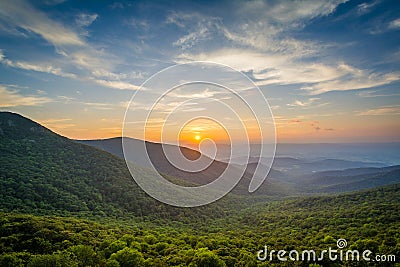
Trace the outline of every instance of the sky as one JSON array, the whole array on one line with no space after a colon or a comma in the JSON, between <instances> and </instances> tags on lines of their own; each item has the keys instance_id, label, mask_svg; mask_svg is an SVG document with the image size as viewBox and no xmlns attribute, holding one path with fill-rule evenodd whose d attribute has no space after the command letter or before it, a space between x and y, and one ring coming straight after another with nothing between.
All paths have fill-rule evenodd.
<instances>
[{"instance_id":1,"label":"sky","mask_svg":"<svg viewBox=\"0 0 400 267\"><path fill-rule=\"evenodd\" d=\"M368 142L400 142L400 6L397 1L374 0L368 1L105 1L46 0L42 1L0 0L0 110L17 112L34 120L62 135L76 139L91 139L121 136L124 116L133 94L143 92L141 102L135 102L135 109L146 110L157 89L140 87L146 80L167 67L199 61L208 61L226 65L246 75L254 82L268 102L275 122L277 141L283 143ZM202 105L217 94L217 89L194 87L169 95L169 104L193 97L199 101L185 104L193 116L200 116L205 109ZM200 120L189 123L182 132L188 131L194 137L199 135L210 136L212 131L224 133L215 122L209 123ZM167 114L171 106L159 104L156 109ZM210 106L207 110L215 114L220 109ZM195 130L200 126L208 125L208 129ZM156 136L148 139L157 140Z\"/></svg>"}]
</instances>

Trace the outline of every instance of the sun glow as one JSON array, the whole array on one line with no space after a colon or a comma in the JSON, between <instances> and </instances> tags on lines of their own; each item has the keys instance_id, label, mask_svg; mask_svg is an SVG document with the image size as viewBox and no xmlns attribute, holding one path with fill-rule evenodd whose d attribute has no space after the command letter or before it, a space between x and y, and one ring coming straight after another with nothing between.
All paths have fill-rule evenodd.
<instances>
[{"instance_id":1,"label":"sun glow","mask_svg":"<svg viewBox=\"0 0 400 267\"><path fill-rule=\"evenodd\" d=\"M194 138L196 138L194 139L198 141L202 138L201 137L200 135L196 135Z\"/></svg>"}]
</instances>

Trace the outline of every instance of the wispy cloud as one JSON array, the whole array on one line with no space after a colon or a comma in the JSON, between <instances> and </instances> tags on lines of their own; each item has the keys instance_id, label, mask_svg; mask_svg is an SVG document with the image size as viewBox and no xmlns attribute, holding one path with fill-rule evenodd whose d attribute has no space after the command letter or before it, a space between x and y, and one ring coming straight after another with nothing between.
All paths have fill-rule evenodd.
<instances>
[{"instance_id":1,"label":"wispy cloud","mask_svg":"<svg viewBox=\"0 0 400 267\"><path fill-rule=\"evenodd\" d=\"M315 18L326 16L335 11L338 5L347 1L305 1L297 2L251 1L242 5L236 12L248 14L246 21L240 21L240 13L235 23L226 26L219 18L202 16L196 13L188 17L175 13L168 17L168 21L177 25L182 28L192 28L188 25L202 26L179 38L174 44L185 44L189 47L202 37L207 39L214 28L228 40L229 48L227 46L196 53L184 51L177 56L175 61L178 63L196 60L214 61L231 66L241 71L251 74L258 86L299 84L307 93L315 95L331 91L338 91L368 88L384 85L400 80L399 74L395 72L387 72L365 69L360 69L340 59L327 61L322 57L324 49L330 45L313 41L294 38L291 33L297 31ZM379 2L359 4L359 12L366 12ZM219 37L215 33L213 37ZM208 20L208 24L203 22ZM308 60L313 56L313 60Z\"/></svg>"},{"instance_id":2,"label":"wispy cloud","mask_svg":"<svg viewBox=\"0 0 400 267\"><path fill-rule=\"evenodd\" d=\"M10 90L9 88L0 85L0 107L6 107L27 106L38 106L47 103L52 102L53 100L47 97L31 95L23 95L16 90Z\"/></svg>"},{"instance_id":3,"label":"wispy cloud","mask_svg":"<svg viewBox=\"0 0 400 267\"><path fill-rule=\"evenodd\" d=\"M57 55L62 57L62 61L58 58L51 64L45 63L29 62L20 60L16 61L5 58L4 54L0 50L0 59L2 63L11 67L41 72L50 73L54 75L82 80L89 80L106 87L117 89L131 89L136 90L137 86L133 86L129 82L118 79L111 79L117 59L107 54L102 50L98 50L94 48L83 38L85 34L79 34L77 31L49 18L46 14L35 8L27 2L22 0L15 1L4 1L0 10L0 18L4 19L13 27L17 30L22 29L26 32L38 35L54 46ZM77 15L76 24L81 27L87 27L97 19L98 14L84 14L82 13ZM75 73L67 72L62 69L75 70ZM97 75L100 73L104 75Z\"/></svg>"},{"instance_id":4,"label":"wispy cloud","mask_svg":"<svg viewBox=\"0 0 400 267\"><path fill-rule=\"evenodd\" d=\"M377 5L380 1L374 1L370 2L366 2L362 3L357 6L357 11L359 15L363 15L368 13L371 12L372 8Z\"/></svg>"},{"instance_id":5,"label":"wispy cloud","mask_svg":"<svg viewBox=\"0 0 400 267\"><path fill-rule=\"evenodd\" d=\"M330 64L301 62L293 59L292 57L287 55L263 53L240 49L221 49L221 50L205 53L193 54L183 53L177 58L177 62L185 62L193 60L205 60L217 62L231 66L241 71L252 73L253 78L256 79L256 84L260 86L277 84L281 85L296 84L304 84L301 88L311 94L319 94L331 91L337 91L350 90L374 87L387 84L400 80L400 73L381 73L355 68L343 62L331 63Z\"/></svg>"},{"instance_id":6,"label":"wispy cloud","mask_svg":"<svg viewBox=\"0 0 400 267\"><path fill-rule=\"evenodd\" d=\"M400 106L396 105L397 106L387 106L371 109L359 112L359 113L356 114L359 116L387 116L400 115Z\"/></svg>"},{"instance_id":7,"label":"wispy cloud","mask_svg":"<svg viewBox=\"0 0 400 267\"><path fill-rule=\"evenodd\" d=\"M71 78L79 80L88 80L105 87L116 89L126 90L137 90L141 87L129 82L121 81L121 78L137 78L142 77L140 73L121 74L117 74L99 69L93 71L93 77L81 77L76 74L67 72L63 70L59 67L54 66L49 63L39 62L32 63L32 62L17 61L13 61L6 58L1 49L0 52L0 62L6 66L25 70L47 73L63 77ZM79 61L81 65L87 65L89 66L91 62L82 62L86 58L90 60L90 57L82 56L75 59ZM103 77L105 78L98 78Z\"/></svg>"},{"instance_id":8,"label":"wispy cloud","mask_svg":"<svg viewBox=\"0 0 400 267\"><path fill-rule=\"evenodd\" d=\"M55 21L50 19L42 12L35 9L27 2L20 0L16 0L14 1L2 1L2 7L0 10L0 16L7 19L8 21L13 23L17 27L19 27L29 32L37 34L56 46L63 45L83 46L85 43L75 32L67 28L63 25Z\"/></svg>"},{"instance_id":9,"label":"wispy cloud","mask_svg":"<svg viewBox=\"0 0 400 267\"><path fill-rule=\"evenodd\" d=\"M311 106L314 102L320 99L321 98L309 98L308 100L304 101L296 100L292 103L291 104L287 104L287 106L294 107L307 107Z\"/></svg>"},{"instance_id":10,"label":"wispy cloud","mask_svg":"<svg viewBox=\"0 0 400 267\"><path fill-rule=\"evenodd\" d=\"M400 72L382 73L376 73L368 71L361 71L361 75L356 75L349 73L348 77L344 75L340 77L340 79L326 81L307 87L302 88L308 91L312 94L319 94L331 91L341 91L361 89L371 88L375 87L389 84L396 81L400 81Z\"/></svg>"},{"instance_id":11,"label":"wispy cloud","mask_svg":"<svg viewBox=\"0 0 400 267\"><path fill-rule=\"evenodd\" d=\"M359 96L365 98L383 97L391 97L400 96L400 93L382 93L378 91L365 91L357 94Z\"/></svg>"},{"instance_id":12,"label":"wispy cloud","mask_svg":"<svg viewBox=\"0 0 400 267\"><path fill-rule=\"evenodd\" d=\"M78 26L82 27L86 27L90 25L97 19L98 15L99 14L89 14L81 13L76 16L75 22Z\"/></svg>"},{"instance_id":13,"label":"wispy cloud","mask_svg":"<svg viewBox=\"0 0 400 267\"><path fill-rule=\"evenodd\" d=\"M114 81L98 79L92 79L92 81L100 85L111 88L123 90L127 89L130 90L137 90L141 87L134 84L128 82L118 81Z\"/></svg>"},{"instance_id":14,"label":"wispy cloud","mask_svg":"<svg viewBox=\"0 0 400 267\"><path fill-rule=\"evenodd\" d=\"M25 70L40 72L47 73L63 77L74 78L76 78L76 74L64 72L61 68L52 66L51 64L45 63L33 63L21 61L13 61L9 59L8 60L0 49L0 62L5 65L9 67L17 68Z\"/></svg>"},{"instance_id":15,"label":"wispy cloud","mask_svg":"<svg viewBox=\"0 0 400 267\"><path fill-rule=\"evenodd\" d=\"M215 33L219 30L221 26L221 22L219 18L202 15L198 13L187 14L183 13L171 12L166 20L166 24L175 24L187 33L183 36L176 40L172 45L177 46L184 50L191 48L197 44L198 42L206 40L211 38L213 33Z\"/></svg>"},{"instance_id":16,"label":"wispy cloud","mask_svg":"<svg viewBox=\"0 0 400 267\"><path fill-rule=\"evenodd\" d=\"M390 22L388 28L391 29L396 29L400 28L400 18L396 19Z\"/></svg>"},{"instance_id":17,"label":"wispy cloud","mask_svg":"<svg viewBox=\"0 0 400 267\"><path fill-rule=\"evenodd\" d=\"M86 106L91 107L98 110L110 110L115 109L116 105L117 106L119 105L109 103L91 102L85 102L81 103L84 104Z\"/></svg>"},{"instance_id":18,"label":"wispy cloud","mask_svg":"<svg viewBox=\"0 0 400 267\"><path fill-rule=\"evenodd\" d=\"M269 18L273 21L284 23L294 23L300 21L312 19L318 17L327 15L333 12L339 4L346 2L346 0L333 0L329 1L319 0L307 0L305 1L290 1L286 2L274 1L260 1L248 2L244 9L248 12L252 12L255 16L260 17L265 17ZM242 10L240 9L237 11L242 12Z\"/></svg>"}]
</instances>

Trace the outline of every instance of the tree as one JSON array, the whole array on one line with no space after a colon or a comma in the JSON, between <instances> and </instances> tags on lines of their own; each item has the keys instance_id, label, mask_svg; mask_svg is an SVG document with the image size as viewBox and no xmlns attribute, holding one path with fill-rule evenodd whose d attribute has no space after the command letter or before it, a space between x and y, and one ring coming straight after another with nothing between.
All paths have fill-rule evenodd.
<instances>
[{"instance_id":1,"label":"tree","mask_svg":"<svg viewBox=\"0 0 400 267\"><path fill-rule=\"evenodd\" d=\"M79 245L71 247L71 251L76 257L78 261L78 265L79 267L92 266L96 265L98 261L97 255L91 246L82 245Z\"/></svg>"},{"instance_id":2,"label":"tree","mask_svg":"<svg viewBox=\"0 0 400 267\"><path fill-rule=\"evenodd\" d=\"M7 254L0 257L0 266L7 267L16 267L23 266L23 261L14 255L8 254Z\"/></svg>"},{"instance_id":3,"label":"tree","mask_svg":"<svg viewBox=\"0 0 400 267\"><path fill-rule=\"evenodd\" d=\"M111 255L110 260L114 260L118 261L119 265L122 267L128 267L143 266L144 260L142 253L141 253L135 249L134 249L126 247L125 248Z\"/></svg>"},{"instance_id":4,"label":"tree","mask_svg":"<svg viewBox=\"0 0 400 267\"><path fill-rule=\"evenodd\" d=\"M30 261L27 266L30 267L74 267L78 266L76 262L70 258L68 254L62 253L53 253L55 254L40 255L34 256Z\"/></svg>"},{"instance_id":5,"label":"tree","mask_svg":"<svg viewBox=\"0 0 400 267\"><path fill-rule=\"evenodd\" d=\"M218 256L211 251L210 251L206 248L201 248L196 251L196 252L191 263L188 265L191 267L225 267L226 265Z\"/></svg>"}]
</instances>

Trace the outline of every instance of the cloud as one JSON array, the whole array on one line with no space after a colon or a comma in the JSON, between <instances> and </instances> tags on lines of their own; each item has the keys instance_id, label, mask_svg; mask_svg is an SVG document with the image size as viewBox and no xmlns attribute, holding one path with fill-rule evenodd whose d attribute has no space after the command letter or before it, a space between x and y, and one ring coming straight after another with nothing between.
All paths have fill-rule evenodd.
<instances>
[{"instance_id":1,"label":"cloud","mask_svg":"<svg viewBox=\"0 0 400 267\"><path fill-rule=\"evenodd\" d=\"M388 28L391 29L396 29L400 28L400 18L396 19L390 22Z\"/></svg>"},{"instance_id":2,"label":"cloud","mask_svg":"<svg viewBox=\"0 0 400 267\"><path fill-rule=\"evenodd\" d=\"M51 99L47 97L41 97L32 95L26 96L21 94L16 90L10 90L4 86L0 86L0 107L5 107L26 106L38 106L47 103L52 102L52 99Z\"/></svg>"},{"instance_id":3,"label":"cloud","mask_svg":"<svg viewBox=\"0 0 400 267\"><path fill-rule=\"evenodd\" d=\"M95 76L100 77L105 77L108 79L101 79L90 77L91 78L79 77L76 74L65 72L60 68L44 63L31 63L20 61L12 61L6 58L0 49L0 62L7 66L21 69L40 72L47 73L59 76L64 77L72 78L80 80L89 80L97 84L107 87L115 89L123 89L136 90L140 87L131 83L125 82L118 80L112 80L112 78L117 79L121 76L99 69L94 71ZM81 65L90 65L91 62L82 62L86 60L91 60L91 57L86 57L84 54L76 56L76 60L80 61ZM126 77L129 74L125 74ZM135 74L134 72L131 76Z\"/></svg>"},{"instance_id":4,"label":"cloud","mask_svg":"<svg viewBox=\"0 0 400 267\"><path fill-rule=\"evenodd\" d=\"M91 102L83 102L81 103L87 106L91 107L98 110L111 110L115 108L117 106L119 107L119 105L111 104L112 103L107 103Z\"/></svg>"},{"instance_id":5,"label":"cloud","mask_svg":"<svg viewBox=\"0 0 400 267\"><path fill-rule=\"evenodd\" d=\"M216 62L228 65L240 71L247 73L255 80L258 86L299 84L301 88L310 94L314 95L332 91L339 91L369 88L388 84L400 80L399 73L395 72L384 73L373 70L356 68L340 59L328 62L322 57L324 49L331 45L308 40L301 40L291 37L292 33L307 25L309 21L318 17L327 16L336 10L337 6L347 1L249 1L234 10L237 14L236 20L232 23L224 25L222 19L194 14L187 16L176 13L172 13L167 19L167 23L173 23L183 29L192 29L194 24L198 27L174 42L184 50L188 50L203 38L209 38L214 28L229 42L229 48L222 43L223 48L213 49L208 47L206 51L196 53L184 51L176 56L175 63L181 63L198 60ZM371 9L377 2L362 4L357 7L365 11ZM240 18L243 13L248 15L245 21ZM216 34L212 34L216 38L221 37ZM203 21L209 20L208 25Z\"/></svg>"},{"instance_id":6,"label":"cloud","mask_svg":"<svg viewBox=\"0 0 400 267\"><path fill-rule=\"evenodd\" d=\"M377 18L371 22L369 27L367 27L367 32L372 35L376 35L385 33L389 31L395 31L399 29L400 27L400 18L394 19L388 22L388 21L383 18L385 17L379 17Z\"/></svg>"},{"instance_id":7,"label":"cloud","mask_svg":"<svg viewBox=\"0 0 400 267\"><path fill-rule=\"evenodd\" d=\"M101 69L96 69L98 70L95 70L91 73L96 77L104 77L111 80L131 79L143 79L149 74L144 72L139 71L135 71L120 73L115 73L107 71L105 71Z\"/></svg>"},{"instance_id":8,"label":"cloud","mask_svg":"<svg viewBox=\"0 0 400 267\"><path fill-rule=\"evenodd\" d=\"M120 81L114 81L98 79L90 79L94 82L102 86L109 87L109 88L125 90L125 89L132 90L139 90L139 88L143 89L144 91L144 88L133 84L131 83Z\"/></svg>"},{"instance_id":9,"label":"cloud","mask_svg":"<svg viewBox=\"0 0 400 267\"><path fill-rule=\"evenodd\" d=\"M136 29L148 30L150 27L150 25L148 21L143 19L131 18L126 20L126 24L127 24L132 27Z\"/></svg>"},{"instance_id":10,"label":"cloud","mask_svg":"<svg viewBox=\"0 0 400 267\"><path fill-rule=\"evenodd\" d=\"M306 101L295 100L293 103L289 104L287 104L287 106L294 107L308 107L316 101L320 99L321 98L311 98Z\"/></svg>"},{"instance_id":11,"label":"cloud","mask_svg":"<svg viewBox=\"0 0 400 267\"><path fill-rule=\"evenodd\" d=\"M201 41L207 40L212 38L212 33L217 33L222 25L220 19L215 17L207 16L196 13L187 14L183 13L172 12L168 15L166 20L166 24L173 24L177 26L188 33L179 38L173 42L173 46L177 46L184 50L191 48Z\"/></svg>"},{"instance_id":12,"label":"cloud","mask_svg":"<svg viewBox=\"0 0 400 267\"><path fill-rule=\"evenodd\" d=\"M76 78L76 75L71 73L64 72L61 68L55 67L49 64L39 63L32 63L21 61L13 61L6 58L5 57L1 50L0 51L0 62L5 65L9 67L17 68L25 70L40 72L47 73L63 77L74 78Z\"/></svg>"},{"instance_id":13,"label":"cloud","mask_svg":"<svg viewBox=\"0 0 400 267\"><path fill-rule=\"evenodd\" d=\"M357 94L360 97L366 98L383 97L400 96L400 93L395 93L389 94L391 93L385 94L386 93L381 93L378 91L365 91Z\"/></svg>"},{"instance_id":14,"label":"cloud","mask_svg":"<svg viewBox=\"0 0 400 267\"><path fill-rule=\"evenodd\" d=\"M170 13L166 20L166 24L174 24L183 30L187 33L176 40L173 45L179 47L184 50L191 48L201 41L223 36L228 41L235 47L241 46L258 51L280 53L284 53L296 57L304 56L314 54L324 45L319 43L291 38L289 33L292 31L297 31L304 26L306 22L314 18L327 15L333 12L339 4L346 1L296 1L291 2L267 1L250 1L245 3L241 2L240 6L233 3L234 9L231 13L237 18L231 23L223 25L223 18L203 15L198 13L192 13L188 14L175 12ZM246 20L242 19L244 14L247 14Z\"/></svg>"},{"instance_id":15,"label":"cloud","mask_svg":"<svg viewBox=\"0 0 400 267\"><path fill-rule=\"evenodd\" d=\"M359 116L387 116L400 115L400 106L396 105L397 106L386 106L368 110L362 111L356 114Z\"/></svg>"},{"instance_id":16,"label":"cloud","mask_svg":"<svg viewBox=\"0 0 400 267\"><path fill-rule=\"evenodd\" d=\"M41 63L34 63L36 64L26 62L18 61L13 61L6 59L0 49L0 62L7 66L21 69L26 70L47 73L63 77L72 78L80 80L88 80L100 85L106 87L114 89L129 90L137 90L141 87L131 83L118 80L100 79L91 77L87 78L83 77L79 77L75 74L65 72L60 68L45 64ZM102 76L118 78L116 74L110 73L103 71L98 70L102 75L97 74L96 76Z\"/></svg>"},{"instance_id":17,"label":"cloud","mask_svg":"<svg viewBox=\"0 0 400 267\"><path fill-rule=\"evenodd\" d=\"M240 3L241 7L237 9L238 13L242 12L253 16L257 19L264 18L273 22L285 24L306 20L328 15L334 11L339 4L346 2L346 1L335 0L331 1L317 0L293 1L275 1L272 0L268 1L249 1L244 4Z\"/></svg>"},{"instance_id":18,"label":"cloud","mask_svg":"<svg viewBox=\"0 0 400 267\"><path fill-rule=\"evenodd\" d=\"M286 53L296 57L308 55L316 53L323 45L319 43L291 38L290 33L298 30L304 27L310 20L331 14L336 8L340 4L347 1L319 1L311 0L309 1L249 1L236 6L236 17L241 18L243 14L248 14L246 20L237 22L231 27L220 26L220 28L224 35L227 39L245 47L257 49L259 51L268 51L278 53Z\"/></svg>"},{"instance_id":19,"label":"cloud","mask_svg":"<svg viewBox=\"0 0 400 267\"><path fill-rule=\"evenodd\" d=\"M316 131L322 131L320 130L329 131L333 131L336 129L332 128L322 128L322 126L319 126L320 122L318 121L314 121L310 124L309 125L310 127Z\"/></svg>"},{"instance_id":20,"label":"cloud","mask_svg":"<svg viewBox=\"0 0 400 267\"><path fill-rule=\"evenodd\" d=\"M36 34L40 36L54 46L56 51L63 58L54 60L55 65L46 63L30 62L19 60L18 61L6 59L2 51L0 49L0 57L1 63L11 67L53 74L58 76L71 78L79 80L89 80L107 87L115 89L136 89L137 87L126 81L122 81L114 75L113 70L118 60L114 57L107 55L104 51L95 49L84 40L77 32L50 18L44 13L35 8L27 2L22 0L4 1L0 10L0 19L3 18L9 24L16 29L23 29L28 32ZM97 14L78 14L76 20L76 25L83 27L89 26L98 17ZM64 71L64 69L72 70L79 75ZM104 75L97 75L100 73Z\"/></svg>"},{"instance_id":21,"label":"cloud","mask_svg":"<svg viewBox=\"0 0 400 267\"><path fill-rule=\"evenodd\" d=\"M187 49L192 47L197 43L198 43L200 39L205 39L210 35L208 32L207 28L202 26L203 27L198 28L198 29L196 32L192 32L180 38L173 43L174 46L178 46L182 48L183 49Z\"/></svg>"},{"instance_id":22,"label":"cloud","mask_svg":"<svg viewBox=\"0 0 400 267\"><path fill-rule=\"evenodd\" d=\"M6 58L1 49L0 50L0 63L1 63L9 67L17 68L25 70L52 74L57 76L71 78L79 80L86 80L91 81L102 86L114 89L120 89L137 90L141 87L128 82L122 81L121 82L121 78L136 78L142 77L142 73L133 72L126 74L117 74L107 71L103 69L96 69L91 73L96 77L80 77L75 74L66 72L59 67L55 67L48 63L32 63L21 61L13 61ZM96 65L102 64L95 59L91 57L84 54L78 54L74 55L75 61L79 61L79 65L85 65L89 67L91 64Z\"/></svg>"},{"instance_id":23,"label":"cloud","mask_svg":"<svg viewBox=\"0 0 400 267\"><path fill-rule=\"evenodd\" d=\"M2 1L2 7L0 10L0 17L6 18L6 20L25 30L39 35L49 42L56 46L63 45L83 46L85 43L75 32L65 27L61 24L48 18L45 14L35 9L27 2L20 0L13 1Z\"/></svg>"},{"instance_id":24,"label":"cloud","mask_svg":"<svg viewBox=\"0 0 400 267\"><path fill-rule=\"evenodd\" d=\"M359 15L363 15L370 12L374 6L375 6L380 2L378 1L374 1L369 3L366 2L362 3L357 6L357 12Z\"/></svg>"},{"instance_id":25,"label":"cloud","mask_svg":"<svg viewBox=\"0 0 400 267\"><path fill-rule=\"evenodd\" d=\"M326 81L307 87L302 88L308 91L312 94L319 94L331 91L341 91L372 88L375 87L389 84L396 81L400 81L400 72L385 73L377 73L366 71L362 71L362 75L353 75L349 73L350 77L342 76L338 79L334 80Z\"/></svg>"},{"instance_id":26,"label":"cloud","mask_svg":"<svg viewBox=\"0 0 400 267\"><path fill-rule=\"evenodd\" d=\"M359 69L343 62L339 62L327 64L322 63L304 62L294 59L292 56L283 54L255 52L247 49L229 49L231 48L204 53L195 54L183 53L176 58L176 62L180 63L197 60L218 62L232 67L243 72L250 73L255 82L258 86L277 85L302 84L301 88L309 93L314 95L332 91L339 91L370 88L387 84L400 80L400 72L382 73Z\"/></svg>"},{"instance_id":27,"label":"cloud","mask_svg":"<svg viewBox=\"0 0 400 267\"><path fill-rule=\"evenodd\" d=\"M181 87L182 88L177 88L176 90L169 92L168 96L177 99L181 98L190 99L211 99L218 96L218 99L222 100L223 99L227 99L225 98L230 94L224 91L223 91L211 89L212 88L198 89L194 90L192 89Z\"/></svg>"},{"instance_id":28,"label":"cloud","mask_svg":"<svg viewBox=\"0 0 400 267\"><path fill-rule=\"evenodd\" d=\"M98 15L99 14L87 14L81 13L76 16L75 23L80 27L85 27L89 26L97 19Z\"/></svg>"}]
</instances>

